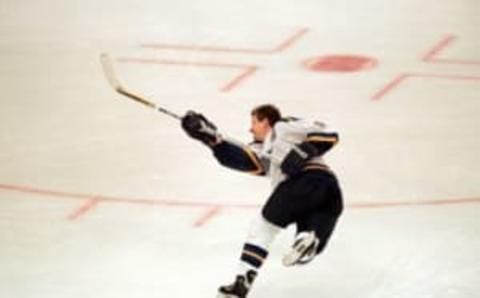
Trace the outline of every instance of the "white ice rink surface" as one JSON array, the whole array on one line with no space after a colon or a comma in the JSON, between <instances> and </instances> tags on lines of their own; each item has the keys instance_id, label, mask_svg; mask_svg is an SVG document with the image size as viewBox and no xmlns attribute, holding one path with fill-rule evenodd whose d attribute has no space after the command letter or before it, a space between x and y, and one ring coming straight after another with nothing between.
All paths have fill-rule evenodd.
<instances>
[{"instance_id":1,"label":"white ice rink surface","mask_svg":"<svg viewBox=\"0 0 480 298\"><path fill-rule=\"evenodd\" d=\"M191 108L207 115L224 131L248 142L249 110L256 104L270 102L279 106L285 113L327 121L340 132L341 142L326 158L338 174L344 189L346 209L325 253L308 267L288 269L281 266L281 255L291 242L293 231L288 229L278 239L249 297L278 298L365 298L433 298L480 297L480 32L480 2L476 0L253 1L185 1L1 0L0 5L0 251L0 298L160 298L214 298L218 286L232 280L249 223L269 194L269 181L220 168L207 150L184 135L176 121L117 95L107 84L97 59L102 51L111 52L123 84L180 114ZM376 62L371 68L350 72L310 71L303 66L307 59L331 55L364 56Z\"/></svg>"}]
</instances>

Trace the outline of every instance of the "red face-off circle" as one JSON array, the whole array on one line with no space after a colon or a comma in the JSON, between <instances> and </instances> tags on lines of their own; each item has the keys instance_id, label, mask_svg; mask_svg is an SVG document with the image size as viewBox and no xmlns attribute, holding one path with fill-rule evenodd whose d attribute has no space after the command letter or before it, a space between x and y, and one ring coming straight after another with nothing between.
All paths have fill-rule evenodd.
<instances>
[{"instance_id":1,"label":"red face-off circle","mask_svg":"<svg viewBox=\"0 0 480 298\"><path fill-rule=\"evenodd\" d=\"M324 72L354 72L369 69L374 67L378 64L376 59L364 56L348 55L326 55L328 56L315 57L308 59L303 62L303 66L311 71Z\"/></svg>"}]
</instances>

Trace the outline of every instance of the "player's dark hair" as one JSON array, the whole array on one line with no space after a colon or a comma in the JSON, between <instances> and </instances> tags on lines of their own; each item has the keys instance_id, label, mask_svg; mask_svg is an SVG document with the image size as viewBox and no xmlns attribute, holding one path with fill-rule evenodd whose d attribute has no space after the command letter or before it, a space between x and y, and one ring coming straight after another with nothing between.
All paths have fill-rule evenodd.
<instances>
[{"instance_id":1,"label":"player's dark hair","mask_svg":"<svg viewBox=\"0 0 480 298\"><path fill-rule=\"evenodd\" d=\"M269 124L273 127L275 123L281 119L281 114L278 108L273 105L269 104L264 104L256 107L252 110L251 115L256 117L258 120L263 121L264 119L268 119Z\"/></svg>"}]
</instances>

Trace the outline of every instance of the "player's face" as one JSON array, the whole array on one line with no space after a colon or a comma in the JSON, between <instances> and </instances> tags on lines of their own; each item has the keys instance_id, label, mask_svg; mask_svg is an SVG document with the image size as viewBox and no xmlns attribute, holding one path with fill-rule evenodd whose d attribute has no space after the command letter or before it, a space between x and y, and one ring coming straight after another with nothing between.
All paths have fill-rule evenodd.
<instances>
[{"instance_id":1,"label":"player's face","mask_svg":"<svg viewBox=\"0 0 480 298\"><path fill-rule=\"evenodd\" d=\"M250 131L252 134L255 141L262 142L264 141L267 135L271 129L271 126L270 126L267 118L260 120L255 116L252 116L251 121L251 126Z\"/></svg>"}]
</instances>

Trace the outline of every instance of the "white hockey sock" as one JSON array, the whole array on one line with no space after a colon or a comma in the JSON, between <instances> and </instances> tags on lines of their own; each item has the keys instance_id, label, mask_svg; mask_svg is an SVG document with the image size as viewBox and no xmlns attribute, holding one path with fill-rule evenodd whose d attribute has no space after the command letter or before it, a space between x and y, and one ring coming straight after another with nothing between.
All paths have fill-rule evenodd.
<instances>
[{"instance_id":1,"label":"white hockey sock","mask_svg":"<svg viewBox=\"0 0 480 298\"><path fill-rule=\"evenodd\" d=\"M248 236L244 245L238 270L238 274L245 275L248 270L253 270L257 271L263 264L268 255L268 251L276 236L282 228L275 225L269 222L260 215L252 221L248 235Z\"/></svg>"}]
</instances>

